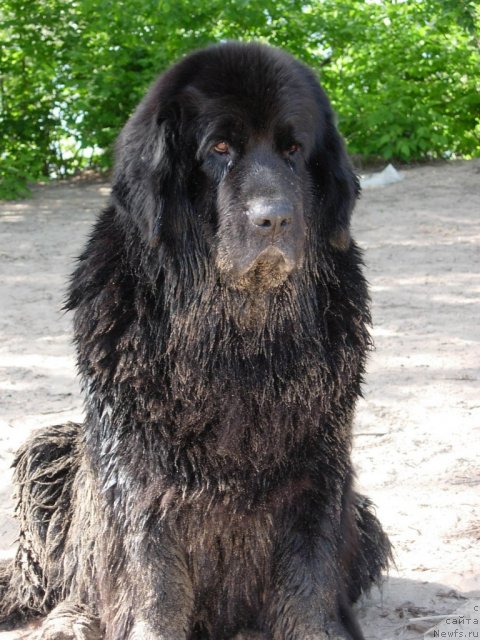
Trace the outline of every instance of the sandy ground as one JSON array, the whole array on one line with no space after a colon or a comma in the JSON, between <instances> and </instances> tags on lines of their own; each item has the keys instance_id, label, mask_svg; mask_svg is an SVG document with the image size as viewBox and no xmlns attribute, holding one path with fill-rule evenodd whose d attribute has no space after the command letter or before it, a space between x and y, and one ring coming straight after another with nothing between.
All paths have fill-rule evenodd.
<instances>
[{"instance_id":1,"label":"sandy ground","mask_svg":"<svg viewBox=\"0 0 480 640\"><path fill-rule=\"evenodd\" d=\"M382 588L359 605L359 616L368 640L420 638L436 621L431 619L410 623L410 619L453 612L480 593L480 160L410 169L404 172L404 181L386 187L366 190L355 215L355 236L366 251L367 274L371 285L376 351L371 355L364 399L358 407L354 454L360 487L372 497L395 547L396 564ZM12 513L10 466L15 450L33 428L82 417L82 402L75 374L70 322L61 310L66 280L95 215L107 198L108 184L94 182L63 184L35 188L32 200L0 204L0 304L0 556L12 556L17 532ZM3 632L0 640L17 637L13 632Z\"/></svg>"}]
</instances>

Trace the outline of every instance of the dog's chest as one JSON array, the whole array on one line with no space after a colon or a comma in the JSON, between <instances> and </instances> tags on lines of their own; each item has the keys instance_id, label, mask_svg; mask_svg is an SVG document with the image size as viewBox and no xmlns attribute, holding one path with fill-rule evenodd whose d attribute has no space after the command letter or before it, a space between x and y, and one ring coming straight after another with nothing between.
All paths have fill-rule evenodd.
<instances>
[{"instance_id":1,"label":"dog's chest","mask_svg":"<svg viewBox=\"0 0 480 640\"><path fill-rule=\"evenodd\" d=\"M248 514L228 513L225 509L214 508L197 521L197 525L187 532L189 566L192 579L198 616L208 618L208 626L227 628L235 625L237 621L256 617L265 604L265 595L268 591L272 578L275 551L274 518L272 514L260 511Z\"/></svg>"}]
</instances>

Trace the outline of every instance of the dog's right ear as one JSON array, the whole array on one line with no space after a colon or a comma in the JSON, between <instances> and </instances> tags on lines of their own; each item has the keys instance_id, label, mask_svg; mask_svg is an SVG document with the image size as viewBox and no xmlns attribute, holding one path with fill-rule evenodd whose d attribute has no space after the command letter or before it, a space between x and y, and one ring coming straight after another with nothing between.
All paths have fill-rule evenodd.
<instances>
[{"instance_id":1,"label":"dog's right ear","mask_svg":"<svg viewBox=\"0 0 480 640\"><path fill-rule=\"evenodd\" d=\"M360 183L354 172L347 154L343 140L337 130L331 111L327 110L321 141L317 140L317 149L310 167L314 180L322 213L322 235L327 238L330 246L333 250L343 252L348 250L351 246L350 221L355 204L360 194Z\"/></svg>"},{"instance_id":2,"label":"dog's right ear","mask_svg":"<svg viewBox=\"0 0 480 640\"><path fill-rule=\"evenodd\" d=\"M116 159L113 179L112 194L113 202L121 216L125 218L127 223L136 224L146 242L154 244L161 234L167 211L174 201L178 203L184 188L181 178L182 173L181 160L183 156L179 147L181 135L181 113L168 81L167 74L163 75L152 87L126 124L117 141L116 148Z\"/></svg>"}]
</instances>

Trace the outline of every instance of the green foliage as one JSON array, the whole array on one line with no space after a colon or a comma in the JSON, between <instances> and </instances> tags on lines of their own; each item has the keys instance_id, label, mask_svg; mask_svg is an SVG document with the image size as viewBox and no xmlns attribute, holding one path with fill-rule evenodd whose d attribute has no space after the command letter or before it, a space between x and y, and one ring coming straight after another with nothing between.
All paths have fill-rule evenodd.
<instances>
[{"instance_id":1,"label":"green foliage","mask_svg":"<svg viewBox=\"0 0 480 640\"><path fill-rule=\"evenodd\" d=\"M355 3L355 7L338 11L331 46L334 52L331 65L325 70L324 83L334 98L341 117L341 125L349 143L350 150L356 153L408 160L435 157L469 156L480 153L480 57L475 32L475 22L479 16L474 11L473 3L419 0L411 2Z\"/></svg>"},{"instance_id":2,"label":"green foliage","mask_svg":"<svg viewBox=\"0 0 480 640\"><path fill-rule=\"evenodd\" d=\"M105 168L112 163L112 144L120 128L154 77L174 60L191 49L224 39L259 40L287 49L316 69L339 115L340 127L347 139L350 151L367 157L406 160L480 155L480 64L479 41L480 8L477 0L236 0L92 0L3 0L0 19L0 198L22 195L28 182L42 178L67 176L86 167Z\"/></svg>"}]
</instances>

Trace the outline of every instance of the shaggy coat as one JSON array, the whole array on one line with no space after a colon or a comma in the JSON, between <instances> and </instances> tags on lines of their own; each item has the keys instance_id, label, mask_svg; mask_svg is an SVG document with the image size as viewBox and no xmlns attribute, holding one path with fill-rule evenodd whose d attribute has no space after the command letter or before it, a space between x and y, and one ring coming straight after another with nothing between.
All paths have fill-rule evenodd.
<instances>
[{"instance_id":1,"label":"shaggy coat","mask_svg":"<svg viewBox=\"0 0 480 640\"><path fill-rule=\"evenodd\" d=\"M350 604L377 579L389 556L389 544L366 500L353 492L351 459L352 421L370 343L368 297L359 250L350 237L349 220L359 189L334 122L331 106L312 72L284 52L254 44L228 43L192 53L161 76L133 114L118 140L111 201L98 219L71 281L67 308L74 311L75 340L86 403L85 424L54 427L34 437L20 452L17 463L22 534L18 560L4 587L5 610L46 612L56 605L44 628L43 638L82 638L165 640L221 640L247 638L279 640L362 639Z\"/></svg>"}]
</instances>

